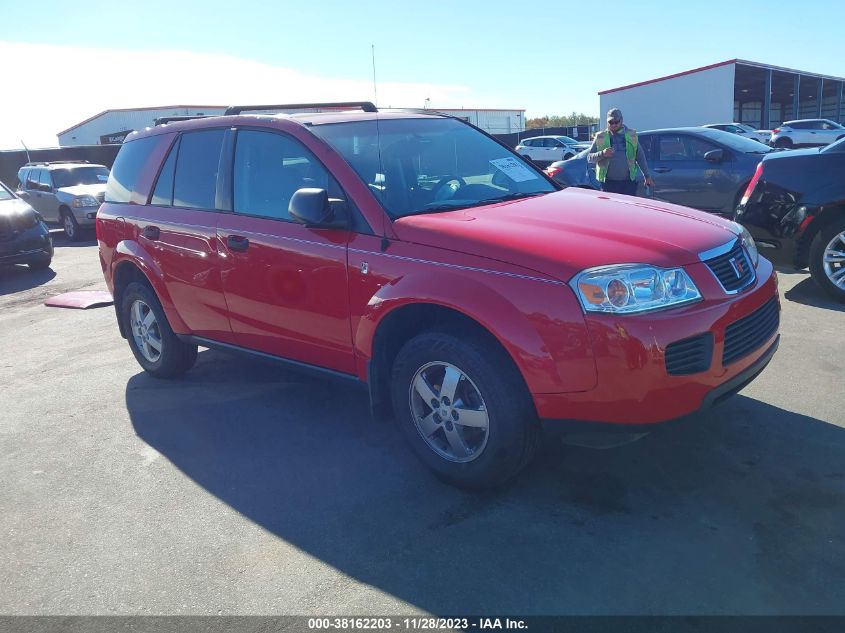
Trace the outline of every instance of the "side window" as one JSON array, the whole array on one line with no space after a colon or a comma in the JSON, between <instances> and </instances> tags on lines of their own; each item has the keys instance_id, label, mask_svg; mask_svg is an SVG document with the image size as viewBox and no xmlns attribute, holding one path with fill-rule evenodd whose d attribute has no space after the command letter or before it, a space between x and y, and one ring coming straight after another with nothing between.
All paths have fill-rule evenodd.
<instances>
[{"instance_id":1,"label":"side window","mask_svg":"<svg viewBox=\"0 0 845 633\"><path fill-rule=\"evenodd\" d=\"M151 201L151 205L164 206L171 206L173 203L173 189L176 159L179 151L180 139L177 139L173 145L165 162L159 174Z\"/></svg>"},{"instance_id":2,"label":"side window","mask_svg":"<svg viewBox=\"0 0 845 633\"><path fill-rule=\"evenodd\" d=\"M22 190L26 188L26 180L30 171L30 168L24 168L19 171L18 176L17 190Z\"/></svg>"},{"instance_id":3,"label":"side window","mask_svg":"<svg viewBox=\"0 0 845 633\"><path fill-rule=\"evenodd\" d=\"M223 129L184 133L180 142L174 177L174 185L173 206L201 209L215 209L215 204L219 163L224 134Z\"/></svg>"},{"instance_id":4,"label":"side window","mask_svg":"<svg viewBox=\"0 0 845 633\"><path fill-rule=\"evenodd\" d=\"M39 169L31 169L27 177L26 188L30 190L34 190L38 188L38 184L41 170Z\"/></svg>"},{"instance_id":5,"label":"side window","mask_svg":"<svg viewBox=\"0 0 845 633\"><path fill-rule=\"evenodd\" d=\"M119 151L109 175L105 193L105 202L128 203L142 169L159 140L156 136L131 141L122 145Z\"/></svg>"},{"instance_id":6,"label":"side window","mask_svg":"<svg viewBox=\"0 0 845 633\"><path fill-rule=\"evenodd\" d=\"M49 169L40 169L39 183L45 190L53 188L53 180Z\"/></svg>"},{"instance_id":7,"label":"side window","mask_svg":"<svg viewBox=\"0 0 845 633\"><path fill-rule=\"evenodd\" d=\"M302 144L291 138L279 134L248 130L238 132L235 151L233 184L234 192L233 210L238 213L290 221L288 206L293 193L301 188L325 188L331 197L336 197L339 188L323 166Z\"/></svg>"},{"instance_id":8,"label":"side window","mask_svg":"<svg viewBox=\"0 0 845 633\"><path fill-rule=\"evenodd\" d=\"M638 136L638 143L642 148L647 160L652 160L652 135L646 135L644 136Z\"/></svg>"},{"instance_id":9,"label":"side window","mask_svg":"<svg viewBox=\"0 0 845 633\"><path fill-rule=\"evenodd\" d=\"M794 129L809 129L810 125L809 123L805 122L794 122L788 126Z\"/></svg>"},{"instance_id":10,"label":"side window","mask_svg":"<svg viewBox=\"0 0 845 633\"><path fill-rule=\"evenodd\" d=\"M681 161L687 159L686 152L682 138L678 135L664 135L659 137L658 146L658 160L667 161Z\"/></svg>"},{"instance_id":11,"label":"side window","mask_svg":"<svg viewBox=\"0 0 845 633\"><path fill-rule=\"evenodd\" d=\"M531 139L525 139L522 144L527 147L534 147L534 145L535 141Z\"/></svg>"},{"instance_id":12,"label":"side window","mask_svg":"<svg viewBox=\"0 0 845 633\"><path fill-rule=\"evenodd\" d=\"M740 128L737 127L732 125L729 125L722 128L725 131L736 134L737 133L741 132Z\"/></svg>"},{"instance_id":13,"label":"side window","mask_svg":"<svg viewBox=\"0 0 845 633\"><path fill-rule=\"evenodd\" d=\"M704 160L704 154L712 150L719 149L719 147L708 141L695 137L684 137L687 144L687 157L691 160Z\"/></svg>"}]
</instances>

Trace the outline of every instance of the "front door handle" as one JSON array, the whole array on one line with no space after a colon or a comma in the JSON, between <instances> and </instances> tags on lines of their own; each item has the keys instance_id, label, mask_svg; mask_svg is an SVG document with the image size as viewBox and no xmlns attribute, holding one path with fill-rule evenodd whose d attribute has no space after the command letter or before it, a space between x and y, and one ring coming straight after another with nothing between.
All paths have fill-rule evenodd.
<instances>
[{"instance_id":1,"label":"front door handle","mask_svg":"<svg viewBox=\"0 0 845 633\"><path fill-rule=\"evenodd\" d=\"M227 237L227 245L230 250L240 252L245 252L249 247L249 240L242 236L235 235L231 235Z\"/></svg>"},{"instance_id":2,"label":"front door handle","mask_svg":"<svg viewBox=\"0 0 845 633\"><path fill-rule=\"evenodd\" d=\"M671 171L673 169L664 167L662 168L654 168L653 171L657 173L667 173Z\"/></svg>"}]
</instances>

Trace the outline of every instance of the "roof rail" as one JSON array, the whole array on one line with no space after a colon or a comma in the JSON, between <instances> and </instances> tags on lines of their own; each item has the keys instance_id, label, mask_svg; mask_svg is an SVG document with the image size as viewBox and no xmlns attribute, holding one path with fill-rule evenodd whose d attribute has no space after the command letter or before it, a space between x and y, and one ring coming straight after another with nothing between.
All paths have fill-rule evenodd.
<instances>
[{"instance_id":1,"label":"roof rail","mask_svg":"<svg viewBox=\"0 0 845 633\"><path fill-rule=\"evenodd\" d=\"M220 115L176 115L170 116L158 117L154 119L154 126L162 125L167 123L194 119L207 118Z\"/></svg>"},{"instance_id":2,"label":"roof rail","mask_svg":"<svg viewBox=\"0 0 845 633\"><path fill-rule=\"evenodd\" d=\"M254 105L232 106L228 107L223 115L236 115L246 111L277 110L291 110L321 108L344 109L354 109L359 108L365 112L378 112L378 110L372 102L333 102L329 103L280 104L274 105Z\"/></svg>"},{"instance_id":3,"label":"roof rail","mask_svg":"<svg viewBox=\"0 0 845 633\"><path fill-rule=\"evenodd\" d=\"M81 159L79 160L70 160L48 161L32 161L28 162L23 166L45 166L57 164L63 164L74 163L87 164L90 162L87 160Z\"/></svg>"},{"instance_id":4,"label":"roof rail","mask_svg":"<svg viewBox=\"0 0 845 633\"><path fill-rule=\"evenodd\" d=\"M450 118L458 118L453 115L448 114L432 108L388 108L380 110L383 112L385 111L392 112L404 112L416 114L424 114L440 116Z\"/></svg>"}]
</instances>

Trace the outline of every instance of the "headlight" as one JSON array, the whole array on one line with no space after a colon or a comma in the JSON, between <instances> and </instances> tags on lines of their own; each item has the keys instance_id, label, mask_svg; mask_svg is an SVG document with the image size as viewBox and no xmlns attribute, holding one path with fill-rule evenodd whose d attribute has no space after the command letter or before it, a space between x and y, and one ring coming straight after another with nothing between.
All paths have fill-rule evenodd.
<instances>
[{"instance_id":1,"label":"headlight","mask_svg":"<svg viewBox=\"0 0 845 633\"><path fill-rule=\"evenodd\" d=\"M95 197L89 196L80 196L82 197L74 198L71 205L75 208L95 207L100 205Z\"/></svg>"},{"instance_id":2,"label":"headlight","mask_svg":"<svg viewBox=\"0 0 845 633\"><path fill-rule=\"evenodd\" d=\"M759 254L754 239L745 227L735 222L730 223L734 226L743 244L751 259L753 265L756 269L759 259Z\"/></svg>"},{"instance_id":3,"label":"headlight","mask_svg":"<svg viewBox=\"0 0 845 633\"><path fill-rule=\"evenodd\" d=\"M585 311L592 312L627 314L638 313L674 307L697 301L703 298L691 279L682 268L665 269L646 265L632 264L609 266L589 269L581 272L570 281L570 285L578 296Z\"/></svg>"}]
</instances>

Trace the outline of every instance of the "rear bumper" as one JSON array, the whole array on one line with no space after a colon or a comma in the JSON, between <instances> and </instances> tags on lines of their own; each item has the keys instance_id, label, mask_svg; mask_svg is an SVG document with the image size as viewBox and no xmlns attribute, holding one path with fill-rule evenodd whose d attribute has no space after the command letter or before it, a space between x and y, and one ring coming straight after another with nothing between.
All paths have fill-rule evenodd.
<instances>
[{"instance_id":1,"label":"rear bumper","mask_svg":"<svg viewBox=\"0 0 845 633\"><path fill-rule=\"evenodd\" d=\"M544 432L551 434L561 434L591 432L611 432L632 434L649 432L656 429L690 420L692 415L699 411L711 408L737 393L753 381L762 372L772 359L779 345L780 336L778 335L768 348L754 363L732 378L719 386L709 391L704 397L698 410L683 416L656 423L638 424L600 423L592 421L565 419L540 419Z\"/></svg>"}]
</instances>

